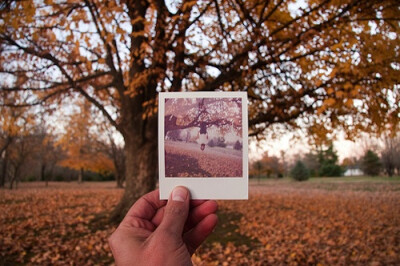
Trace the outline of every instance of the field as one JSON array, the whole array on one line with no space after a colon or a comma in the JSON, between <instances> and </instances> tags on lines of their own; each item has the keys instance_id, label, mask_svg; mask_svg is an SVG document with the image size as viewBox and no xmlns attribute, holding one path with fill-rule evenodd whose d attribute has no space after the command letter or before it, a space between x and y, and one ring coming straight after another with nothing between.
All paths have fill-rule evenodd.
<instances>
[{"instance_id":1,"label":"field","mask_svg":"<svg viewBox=\"0 0 400 266\"><path fill-rule=\"evenodd\" d=\"M265 265L284 264L295 265L299 264L328 265L344 264L369 265L400 265L400 179L360 178L316 179L300 183L284 179L280 180L251 180L250 185L250 199L246 201L219 201L219 226L193 257L195 265ZM17 191L0 190L0 265L46 265L50 264L63 265L108 265L114 263L106 240L115 227L108 222L108 215L122 195L122 190L115 188L115 183L85 183L79 186L74 183L50 183L48 189L41 183L23 183Z\"/></svg>"},{"instance_id":2,"label":"field","mask_svg":"<svg viewBox=\"0 0 400 266\"><path fill-rule=\"evenodd\" d=\"M176 142L172 141L165 141L165 176L170 177L242 177L242 152L230 148L212 147L206 146L203 152L200 149L200 145L195 143Z\"/></svg>"}]
</instances>

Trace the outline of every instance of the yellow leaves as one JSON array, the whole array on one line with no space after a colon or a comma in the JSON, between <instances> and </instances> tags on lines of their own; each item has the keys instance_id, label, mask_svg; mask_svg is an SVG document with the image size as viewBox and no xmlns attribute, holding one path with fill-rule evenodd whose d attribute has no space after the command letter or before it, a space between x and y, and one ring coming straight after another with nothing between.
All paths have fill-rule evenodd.
<instances>
[{"instance_id":1,"label":"yellow leaves","mask_svg":"<svg viewBox=\"0 0 400 266\"><path fill-rule=\"evenodd\" d=\"M344 89L348 90L352 88L353 86L348 80L344 85Z\"/></svg>"},{"instance_id":2,"label":"yellow leaves","mask_svg":"<svg viewBox=\"0 0 400 266\"><path fill-rule=\"evenodd\" d=\"M197 1L192 0L190 1L185 1L182 6L182 8L183 12L187 12L189 10L195 5Z\"/></svg>"},{"instance_id":3,"label":"yellow leaves","mask_svg":"<svg viewBox=\"0 0 400 266\"><path fill-rule=\"evenodd\" d=\"M66 42L72 42L74 39L74 37L72 33L71 33L67 35L66 38Z\"/></svg>"},{"instance_id":4,"label":"yellow leaves","mask_svg":"<svg viewBox=\"0 0 400 266\"><path fill-rule=\"evenodd\" d=\"M343 44L339 42L340 43L334 44L335 45L331 46L331 50L335 51L339 50L343 48Z\"/></svg>"},{"instance_id":5,"label":"yellow leaves","mask_svg":"<svg viewBox=\"0 0 400 266\"><path fill-rule=\"evenodd\" d=\"M131 36L135 38L138 37L146 36L145 35L145 31L135 31L131 33Z\"/></svg>"},{"instance_id":6,"label":"yellow leaves","mask_svg":"<svg viewBox=\"0 0 400 266\"><path fill-rule=\"evenodd\" d=\"M335 94L336 98L343 98L344 94L344 92L340 90L336 91Z\"/></svg>"},{"instance_id":7,"label":"yellow leaves","mask_svg":"<svg viewBox=\"0 0 400 266\"><path fill-rule=\"evenodd\" d=\"M399 184L351 183L331 182L292 183L285 181L268 180L266 184L257 186L253 183L250 187L250 199L246 201L219 201L219 223L216 230L192 257L194 265L339 265L348 262L358 265L368 265L372 264L393 265L399 260L400 248L398 244L398 226L400 219L397 211L400 195L396 192ZM75 265L109 265L114 262L107 241L114 228L108 221L108 215L121 197L123 190L115 189L113 183L99 184L86 182L81 185L66 183L51 183L49 188L41 188L41 184L22 183L19 191L1 191L0 204L0 232L2 232L0 254L4 260L12 260L16 263L23 264L45 265L61 263ZM370 188L379 189L371 193Z\"/></svg>"},{"instance_id":8,"label":"yellow leaves","mask_svg":"<svg viewBox=\"0 0 400 266\"><path fill-rule=\"evenodd\" d=\"M351 99L347 99L345 102L345 106L349 108L353 107L353 100Z\"/></svg>"},{"instance_id":9,"label":"yellow leaves","mask_svg":"<svg viewBox=\"0 0 400 266\"><path fill-rule=\"evenodd\" d=\"M362 88L360 85L356 85L350 92L350 96L353 97L357 96L359 92Z\"/></svg>"},{"instance_id":10,"label":"yellow leaves","mask_svg":"<svg viewBox=\"0 0 400 266\"><path fill-rule=\"evenodd\" d=\"M118 34L125 34L126 33L121 27L117 27L116 32Z\"/></svg>"},{"instance_id":11,"label":"yellow leaves","mask_svg":"<svg viewBox=\"0 0 400 266\"><path fill-rule=\"evenodd\" d=\"M105 64L106 62L105 58L99 58L97 62L100 64Z\"/></svg>"},{"instance_id":12,"label":"yellow leaves","mask_svg":"<svg viewBox=\"0 0 400 266\"><path fill-rule=\"evenodd\" d=\"M236 153L232 152L229 154L224 153L217 150L210 150L210 147L206 147L204 151L200 151L200 145L196 144L191 144L185 145L181 144L177 145L172 142L165 142L166 160L166 176L171 177L183 177L187 176L206 177L238 177L242 175L241 152L237 151Z\"/></svg>"},{"instance_id":13,"label":"yellow leaves","mask_svg":"<svg viewBox=\"0 0 400 266\"><path fill-rule=\"evenodd\" d=\"M323 101L323 105L330 107L332 106L336 103L336 99L334 98L328 98Z\"/></svg>"},{"instance_id":14,"label":"yellow leaves","mask_svg":"<svg viewBox=\"0 0 400 266\"><path fill-rule=\"evenodd\" d=\"M381 264L390 264L399 259L400 248L396 243L396 236L388 238L387 234L396 234L397 225L400 221L399 215L391 211L395 204L400 199L400 195L384 192L390 185L380 188L380 192L359 191L367 184L355 183L340 184L335 182L339 187L332 191L332 183L327 184L317 183L290 184L278 181L268 180L265 184L258 186L254 185L250 190L250 200L245 202L225 201L218 202L220 213L239 213L240 218L235 219L221 215L216 233L229 223L236 225L239 229L234 241L226 242L227 236L222 235L200 249L196 256L203 259L196 265L204 265L213 264L222 265L231 258L228 265L337 265L352 260L354 264L369 264L373 261L377 261ZM243 264L242 258L234 256L235 252L241 253L248 261ZM368 200L373 194L374 201ZM388 257L389 249L393 257ZM250 239L243 244L243 239Z\"/></svg>"},{"instance_id":15,"label":"yellow leaves","mask_svg":"<svg viewBox=\"0 0 400 266\"><path fill-rule=\"evenodd\" d=\"M328 95L330 95L334 93L334 89L330 87L326 89L327 96Z\"/></svg>"},{"instance_id":16,"label":"yellow leaves","mask_svg":"<svg viewBox=\"0 0 400 266\"><path fill-rule=\"evenodd\" d=\"M86 65L89 72L92 70L92 62L89 60L87 60Z\"/></svg>"},{"instance_id":17,"label":"yellow leaves","mask_svg":"<svg viewBox=\"0 0 400 266\"><path fill-rule=\"evenodd\" d=\"M56 36L53 31L49 30L47 34L49 39L49 41L54 42L56 41Z\"/></svg>"},{"instance_id":18,"label":"yellow leaves","mask_svg":"<svg viewBox=\"0 0 400 266\"><path fill-rule=\"evenodd\" d=\"M0 201L0 205L3 211L0 215L0 229L2 233L0 251L2 259L12 260L14 264L52 265L62 262L67 264L84 265L112 264L113 259L107 242L107 238L115 228L107 222L107 215L120 198L122 191L114 189L105 189L100 187L95 187L86 183L80 186L63 183L63 184L50 183L50 189L41 188L42 184L36 184L32 188L25 188L16 193L9 191L3 192ZM59 189L68 185L71 189Z\"/></svg>"}]
</instances>

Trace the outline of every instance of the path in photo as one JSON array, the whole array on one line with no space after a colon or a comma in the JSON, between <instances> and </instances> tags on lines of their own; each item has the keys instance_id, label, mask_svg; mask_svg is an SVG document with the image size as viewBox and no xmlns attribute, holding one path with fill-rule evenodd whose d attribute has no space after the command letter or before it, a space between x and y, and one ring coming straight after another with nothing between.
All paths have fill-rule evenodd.
<instances>
[{"instance_id":1,"label":"path in photo","mask_svg":"<svg viewBox=\"0 0 400 266\"><path fill-rule=\"evenodd\" d=\"M242 177L243 173L242 166L242 151L218 147L208 147L203 151L201 151L198 144L170 141L165 141L165 176L168 177Z\"/></svg>"}]
</instances>

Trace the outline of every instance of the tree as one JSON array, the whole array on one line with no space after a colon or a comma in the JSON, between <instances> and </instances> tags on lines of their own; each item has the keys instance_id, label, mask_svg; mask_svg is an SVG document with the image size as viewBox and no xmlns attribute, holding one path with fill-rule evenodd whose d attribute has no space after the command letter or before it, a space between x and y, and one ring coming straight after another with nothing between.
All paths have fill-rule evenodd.
<instances>
[{"instance_id":1,"label":"tree","mask_svg":"<svg viewBox=\"0 0 400 266\"><path fill-rule=\"evenodd\" d=\"M221 133L225 133L229 131L235 131L236 135L241 135L242 129L242 125L241 116L237 114L241 112L242 103L240 98L197 98L193 99L179 98L177 99L167 99L165 105L165 135L169 134L172 139L180 139L181 130L194 127L200 127L200 124L204 124L208 128L214 127ZM221 139L217 139L217 144L225 141Z\"/></svg>"},{"instance_id":2,"label":"tree","mask_svg":"<svg viewBox=\"0 0 400 266\"><path fill-rule=\"evenodd\" d=\"M251 169L250 169L252 174L256 176L264 175L265 176L269 178L272 176L277 177L282 177L284 169L284 167L279 158L275 156L271 156L266 152L265 152L260 160L257 161L253 163Z\"/></svg>"},{"instance_id":3,"label":"tree","mask_svg":"<svg viewBox=\"0 0 400 266\"><path fill-rule=\"evenodd\" d=\"M25 161L32 149L32 145L28 142L32 141L27 139L33 132L35 125L34 115L28 111L28 107L20 108L8 108L0 107L0 160L1 164L0 181L0 187L4 187L8 176L10 179L10 188L12 188L15 181L18 181L19 176ZM13 100L14 102L18 102L19 98L10 99L9 97L5 96L3 101L8 101Z\"/></svg>"},{"instance_id":4,"label":"tree","mask_svg":"<svg viewBox=\"0 0 400 266\"><path fill-rule=\"evenodd\" d=\"M382 165L384 169L389 176L393 176L397 168L397 172L399 172L400 168L400 137L398 136L385 136L384 139L384 147L382 151L381 156Z\"/></svg>"},{"instance_id":5,"label":"tree","mask_svg":"<svg viewBox=\"0 0 400 266\"><path fill-rule=\"evenodd\" d=\"M320 166L321 168L321 162L320 162L318 153L312 151L307 153L306 153L302 160L302 161L308 169L311 176L315 177L319 176Z\"/></svg>"},{"instance_id":6,"label":"tree","mask_svg":"<svg viewBox=\"0 0 400 266\"><path fill-rule=\"evenodd\" d=\"M379 158L377 154L374 152L370 150L368 150L365 154L362 159L362 168L363 172L367 175L374 176L379 175L381 166L381 163Z\"/></svg>"},{"instance_id":7,"label":"tree","mask_svg":"<svg viewBox=\"0 0 400 266\"><path fill-rule=\"evenodd\" d=\"M99 121L100 123L96 125L97 135L106 136L106 139L97 138L95 139L96 143L97 149L100 153L106 154L108 157L112 159L114 166L115 172L114 170L114 175L117 183L117 187L122 188L125 181L125 157L123 149L123 144L119 143L116 139L119 135L114 128L110 127L105 121Z\"/></svg>"},{"instance_id":8,"label":"tree","mask_svg":"<svg viewBox=\"0 0 400 266\"><path fill-rule=\"evenodd\" d=\"M297 161L295 165L291 171L291 175L295 180L300 181L304 181L309 179L309 172L307 168L301 161Z\"/></svg>"},{"instance_id":9,"label":"tree","mask_svg":"<svg viewBox=\"0 0 400 266\"><path fill-rule=\"evenodd\" d=\"M341 176L343 172L341 167L337 164L338 160L338 157L336 151L335 152L332 144L325 150L320 150L318 153L319 165L320 165L318 173L320 175L318 176L333 177Z\"/></svg>"},{"instance_id":10,"label":"tree","mask_svg":"<svg viewBox=\"0 0 400 266\"><path fill-rule=\"evenodd\" d=\"M126 176L126 191L114 213L116 218L121 216L139 196L155 187L157 172L157 97L158 91L225 90L246 90L249 96L249 132L251 136L261 135L278 123L289 129L305 126L309 133L323 137L335 128L343 128L351 138L358 131L380 131L388 124L399 124L399 93L396 87L400 79L398 63L399 53L399 10L396 1L321 0L300 2L301 7L293 10L293 1L236 0L230 1L148 1L122 0L110 1L92 0L59 2L22 0L2 2L0 14L0 46L1 55L0 72L2 76L1 93L13 96L20 94L29 95L24 103L2 102L7 106L43 104L47 106L61 103L64 99L80 97L95 106L123 136L125 144Z\"/></svg>"},{"instance_id":11,"label":"tree","mask_svg":"<svg viewBox=\"0 0 400 266\"><path fill-rule=\"evenodd\" d=\"M78 181L79 183L83 182L84 172L86 170L90 170L94 172L110 172L114 170L113 163L106 153L102 152L99 148L97 138L97 132L93 132L93 128L94 122L92 121L91 106L86 102L81 102L78 109L70 115L67 121L66 132L61 137L58 142L59 146L66 152L66 158L60 162L61 165L78 170Z\"/></svg>"},{"instance_id":12,"label":"tree","mask_svg":"<svg viewBox=\"0 0 400 266\"><path fill-rule=\"evenodd\" d=\"M243 146L241 142L238 141L240 140L237 140L234 145L233 148L236 150L242 150Z\"/></svg>"}]
</instances>

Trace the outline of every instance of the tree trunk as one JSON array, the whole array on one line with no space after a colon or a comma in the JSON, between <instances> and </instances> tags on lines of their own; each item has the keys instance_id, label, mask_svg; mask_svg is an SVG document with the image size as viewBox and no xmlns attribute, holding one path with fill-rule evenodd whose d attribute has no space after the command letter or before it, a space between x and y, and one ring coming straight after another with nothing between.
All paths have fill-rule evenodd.
<instances>
[{"instance_id":1,"label":"tree trunk","mask_svg":"<svg viewBox=\"0 0 400 266\"><path fill-rule=\"evenodd\" d=\"M82 183L83 181L83 179L84 169L81 167L78 174L78 183Z\"/></svg>"},{"instance_id":2,"label":"tree trunk","mask_svg":"<svg viewBox=\"0 0 400 266\"><path fill-rule=\"evenodd\" d=\"M116 171L116 178L117 184L117 188L122 188L124 187L123 184L125 180L124 173L120 172L121 171Z\"/></svg>"},{"instance_id":3,"label":"tree trunk","mask_svg":"<svg viewBox=\"0 0 400 266\"><path fill-rule=\"evenodd\" d=\"M157 139L154 139L139 146L135 143L130 142L126 142L125 147L125 156L126 162L125 166L126 172L125 174L126 178L125 190L122 198L114 210L111 216L111 220L116 223L122 220L126 213L135 201L143 195L155 188L158 175L158 162Z\"/></svg>"},{"instance_id":4,"label":"tree trunk","mask_svg":"<svg viewBox=\"0 0 400 266\"><path fill-rule=\"evenodd\" d=\"M46 164L42 162L41 167L41 181L46 181L45 170L46 172Z\"/></svg>"},{"instance_id":5,"label":"tree trunk","mask_svg":"<svg viewBox=\"0 0 400 266\"><path fill-rule=\"evenodd\" d=\"M2 166L0 180L0 187L5 187L6 175L7 175L8 159L8 154L6 149L5 151L5 155L2 162Z\"/></svg>"},{"instance_id":6,"label":"tree trunk","mask_svg":"<svg viewBox=\"0 0 400 266\"><path fill-rule=\"evenodd\" d=\"M115 171L115 175L118 189L119 188L123 188L123 184L125 180L125 159L124 152L119 149L115 148L115 151L113 152Z\"/></svg>"},{"instance_id":7,"label":"tree trunk","mask_svg":"<svg viewBox=\"0 0 400 266\"><path fill-rule=\"evenodd\" d=\"M141 109L136 109L132 108L129 112L125 113L125 119L123 125L123 133L125 144L124 150L125 188L123 196L111 215L111 222L120 222L126 213L135 201L142 196L155 188L158 175L158 134L157 130L158 126L157 114L143 119L141 104L134 104L130 105ZM155 95L149 96L155 98Z\"/></svg>"},{"instance_id":8,"label":"tree trunk","mask_svg":"<svg viewBox=\"0 0 400 266\"><path fill-rule=\"evenodd\" d=\"M13 188L14 182L16 181L18 173L18 171L17 167L16 167L13 175L10 181L9 188L11 191Z\"/></svg>"}]
</instances>

